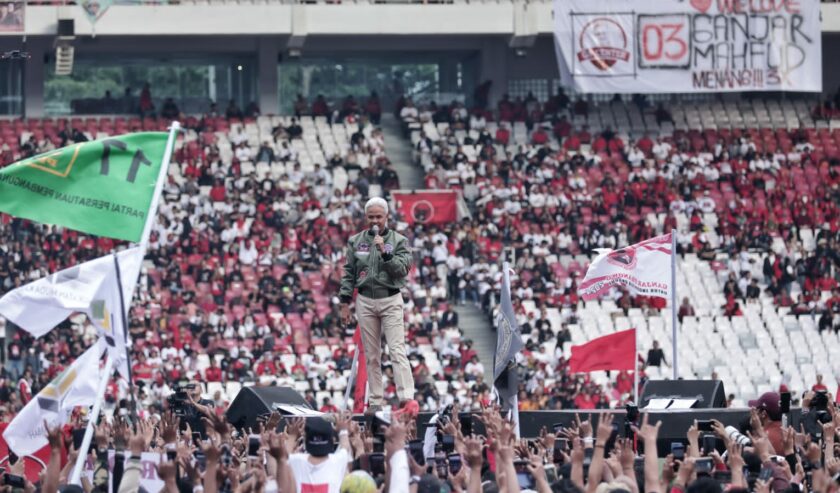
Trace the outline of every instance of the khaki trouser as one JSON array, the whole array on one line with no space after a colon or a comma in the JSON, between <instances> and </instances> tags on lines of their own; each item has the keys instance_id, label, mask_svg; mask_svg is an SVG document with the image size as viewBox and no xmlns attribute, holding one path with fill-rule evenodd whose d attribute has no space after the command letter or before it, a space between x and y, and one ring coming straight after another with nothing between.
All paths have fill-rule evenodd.
<instances>
[{"instance_id":1,"label":"khaki trouser","mask_svg":"<svg viewBox=\"0 0 840 493\"><path fill-rule=\"evenodd\" d=\"M382 405L384 395L381 361L382 350L381 343L382 334L384 333L393 369L394 378L397 389L397 395L400 400L414 399L414 384L412 372L406 355L404 317L404 307L402 295L398 294L380 299L374 299L359 295L356 300L356 315L360 326L368 376L369 405Z\"/></svg>"}]
</instances>

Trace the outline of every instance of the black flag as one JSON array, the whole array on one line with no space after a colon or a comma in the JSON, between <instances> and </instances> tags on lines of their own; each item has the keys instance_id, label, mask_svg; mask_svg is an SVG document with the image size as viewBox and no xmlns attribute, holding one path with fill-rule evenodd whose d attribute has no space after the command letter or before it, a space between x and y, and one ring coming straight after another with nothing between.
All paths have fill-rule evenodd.
<instances>
[{"instance_id":1,"label":"black flag","mask_svg":"<svg viewBox=\"0 0 840 493\"><path fill-rule=\"evenodd\" d=\"M494 385L499 393L503 412L510 410L512 402L516 396L518 385L515 358L516 354L522 349L524 345L519 332L512 304L510 290L509 265L507 261L503 265L503 279L500 303L500 309L496 319L497 341L494 357Z\"/></svg>"}]
</instances>

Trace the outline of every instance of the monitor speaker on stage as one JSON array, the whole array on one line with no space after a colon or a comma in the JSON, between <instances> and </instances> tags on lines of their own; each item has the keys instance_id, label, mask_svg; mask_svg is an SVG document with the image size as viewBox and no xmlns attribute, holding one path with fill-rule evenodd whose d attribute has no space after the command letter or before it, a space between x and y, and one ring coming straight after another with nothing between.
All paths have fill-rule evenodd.
<instances>
[{"instance_id":1,"label":"monitor speaker on stage","mask_svg":"<svg viewBox=\"0 0 840 493\"><path fill-rule=\"evenodd\" d=\"M679 401L691 400L695 401L691 408L695 409L726 408L726 396L722 380L649 380L644 386L640 400L640 408L646 408L652 399L661 399L660 403L668 400Z\"/></svg>"},{"instance_id":2,"label":"monitor speaker on stage","mask_svg":"<svg viewBox=\"0 0 840 493\"><path fill-rule=\"evenodd\" d=\"M277 405L285 405L301 407L311 410L311 407L297 391L289 387L243 387L231 404L227 412L228 422L238 428L256 427L258 417L269 414L275 410Z\"/></svg>"}]
</instances>

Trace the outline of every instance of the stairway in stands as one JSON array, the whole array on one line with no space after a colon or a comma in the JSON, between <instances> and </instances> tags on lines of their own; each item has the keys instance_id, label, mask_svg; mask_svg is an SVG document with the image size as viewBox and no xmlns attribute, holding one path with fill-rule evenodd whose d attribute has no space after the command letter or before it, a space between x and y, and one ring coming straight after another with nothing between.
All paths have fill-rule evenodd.
<instances>
[{"instance_id":1,"label":"stairway in stands","mask_svg":"<svg viewBox=\"0 0 840 493\"><path fill-rule=\"evenodd\" d=\"M399 177L401 189L407 190L422 189L424 182L422 169L414 164L412 158L412 147L410 141L404 137L400 123L392 114L382 114L381 126L385 140L385 150L387 155Z\"/></svg>"},{"instance_id":2,"label":"stairway in stands","mask_svg":"<svg viewBox=\"0 0 840 493\"><path fill-rule=\"evenodd\" d=\"M485 382L491 382L493 371L493 359L496 343L496 333L493 329L489 315L476 306L472 303L468 302L466 305L454 307L459 317L459 326L464 335L464 338L473 341L472 347L478 354L480 362L484 365L485 375Z\"/></svg>"}]
</instances>

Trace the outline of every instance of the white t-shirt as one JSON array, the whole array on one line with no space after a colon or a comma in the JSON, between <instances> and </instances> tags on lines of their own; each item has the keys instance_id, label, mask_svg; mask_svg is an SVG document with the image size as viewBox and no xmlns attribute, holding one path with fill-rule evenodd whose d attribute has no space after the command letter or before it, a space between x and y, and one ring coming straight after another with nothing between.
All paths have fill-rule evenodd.
<instances>
[{"instance_id":1,"label":"white t-shirt","mask_svg":"<svg viewBox=\"0 0 840 493\"><path fill-rule=\"evenodd\" d=\"M288 461L294 473L298 493L339 493L341 483L347 472L347 467L350 457L344 448L339 447L336 451L328 456L327 460L317 465L311 464L308 459L308 454L304 453L291 454Z\"/></svg>"}]
</instances>

